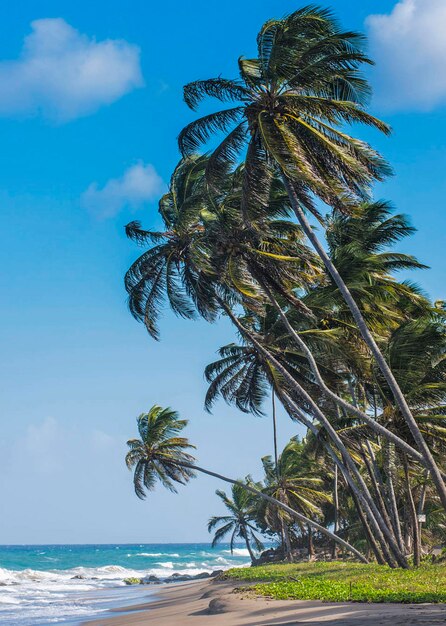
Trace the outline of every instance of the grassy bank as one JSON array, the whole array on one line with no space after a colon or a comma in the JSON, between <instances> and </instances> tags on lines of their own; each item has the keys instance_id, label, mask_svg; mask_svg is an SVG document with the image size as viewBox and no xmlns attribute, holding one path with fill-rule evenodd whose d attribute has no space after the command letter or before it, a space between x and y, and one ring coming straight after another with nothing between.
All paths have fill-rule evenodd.
<instances>
[{"instance_id":1,"label":"grassy bank","mask_svg":"<svg viewBox=\"0 0 446 626\"><path fill-rule=\"evenodd\" d=\"M278 599L298 599L305 600L316 599L329 602L355 601L364 602L394 602L405 603L446 602L446 565L425 565L415 570L393 570L388 567L371 564L316 562L318 563L278 564L248 568L232 569L225 573L225 578L237 581L258 583L252 588L257 594Z\"/></svg>"}]
</instances>

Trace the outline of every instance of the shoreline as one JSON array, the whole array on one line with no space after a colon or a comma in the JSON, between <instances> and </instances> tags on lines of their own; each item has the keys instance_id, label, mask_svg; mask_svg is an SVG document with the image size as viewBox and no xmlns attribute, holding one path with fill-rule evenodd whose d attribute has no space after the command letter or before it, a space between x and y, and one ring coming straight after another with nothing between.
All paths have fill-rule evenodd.
<instances>
[{"instance_id":1,"label":"shoreline","mask_svg":"<svg viewBox=\"0 0 446 626\"><path fill-rule=\"evenodd\" d=\"M254 597L248 593L233 593L241 585L233 582L212 580L169 584L150 591L153 596L152 600L135 605L111 609L107 615L95 620L82 622L82 626L173 626L241 626L296 626L303 623L314 624L331 623L340 626L361 626L365 624L372 626L384 626L392 622L392 626L433 626L446 623L446 607L440 604L391 604L325 603L318 601L273 600L262 597Z\"/></svg>"}]
</instances>

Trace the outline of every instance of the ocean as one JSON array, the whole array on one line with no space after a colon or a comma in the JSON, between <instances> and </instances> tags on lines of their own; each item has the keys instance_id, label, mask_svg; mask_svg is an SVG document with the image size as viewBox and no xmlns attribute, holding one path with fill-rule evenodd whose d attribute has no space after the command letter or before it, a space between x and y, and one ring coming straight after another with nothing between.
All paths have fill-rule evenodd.
<instances>
[{"instance_id":1,"label":"ocean","mask_svg":"<svg viewBox=\"0 0 446 626\"><path fill-rule=\"evenodd\" d=\"M0 546L0 625L5 626L29 626L59 624L74 626L86 620L103 616L106 611L115 606L123 606L141 602L142 597L156 593L157 586L128 586L123 582L125 578L154 575L163 581L174 573L192 575L249 564L248 551L239 545L232 555L227 544L222 544L214 549L204 544L149 544ZM144 597L144 601L151 599Z\"/></svg>"}]
</instances>

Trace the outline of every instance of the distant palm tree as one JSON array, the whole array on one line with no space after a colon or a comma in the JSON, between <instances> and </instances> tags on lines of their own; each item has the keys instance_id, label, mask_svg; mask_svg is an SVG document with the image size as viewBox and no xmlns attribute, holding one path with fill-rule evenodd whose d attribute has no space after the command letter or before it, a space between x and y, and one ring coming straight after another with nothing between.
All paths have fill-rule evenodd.
<instances>
[{"instance_id":1,"label":"distant palm tree","mask_svg":"<svg viewBox=\"0 0 446 626\"><path fill-rule=\"evenodd\" d=\"M212 543L213 548L230 533L230 548L232 554L236 538L240 538L244 540L251 559L252 564L256 563L256 558L252 548L251 542L259 553L264 547L262 543L255 533L256 529L252 522L255 512L256 500L253 495L240 485L232 485L232 498L228 496L223 490L217 490L216 493L231 514L223 516L214 516L209 520L208 527L209 532L216 530Z\"/></svg>"},{"instance_id":2,"label":"distant palm tree","mask_svg":"<svg viewBox=\"0 0 446 626\"><path fill-rule=\"evenodd\" d=\"M196 465L194 457L186 451L196 448L186 438L178 436L187 424L187 420L181 420L177 412L169 408L164 408L154 404L148 413L141 414L137 419L138 428L141 439L130 439L127 443L129 450L125 456L126 465L130 470L134 469L133 483L136 495L143 500L146 496L146 491L153 491L158 481L171 491L176 492L175 483L186 484L198 472L206 474L240 487L255 496L259 497L280 508L299 521L310 525L323 534L336 541L363 562L367 562L364 556L355 548L313 520L308 518L285 504L263 492L254 485L235 480Z\"/></svg>"},{"instance_id":3,"label":"distant palm tree","mask_svg":"<svg viewBox=\"0 0 446 626\"><path fill-rule=\"evenodd\" d=\"M275 498L307 516L316 516L322 519L323 515L321 505L332 501L331 495L324 488L324 480L315 473L307 456L303 444L298 437L293 437L279 455L277 465L273 463L271 456L267 456L262 459L265 476L265 492ZM288 558L291 558L291 548L288 531L288 527L293 521L290 516L265 503L263 507L263 514L270 527L279 524L284 536L286 549ZM300 525L302 530L308 532L309 555L312 556L311 533L307 525Z\"/></svg>"}]
</instances>

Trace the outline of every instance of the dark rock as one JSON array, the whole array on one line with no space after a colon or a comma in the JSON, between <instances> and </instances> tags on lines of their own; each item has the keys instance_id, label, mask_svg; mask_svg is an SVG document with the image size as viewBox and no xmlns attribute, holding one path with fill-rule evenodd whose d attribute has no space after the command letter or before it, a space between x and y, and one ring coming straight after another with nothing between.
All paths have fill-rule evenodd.
<instances>
[{"instance_id":1,"label":"dark rock","mask_svg":"<svg viewBox=\"0 0 446 626\"><path fill-rule=\"evenodd\" d=\"M207 572L203 572L193 575L185 574L181 574L176 572L171 575L164 580L164 582L177 582L195 580L207 579L211 577L217 576L219 574L223 572L223 570L218 570L211 573Z\"/></svg>"},{"instance_id":2,"label":"dark rock","mask_svg":"<svg viewBox=\"0 0 446 626\"><path fill-rule=\"evenodd\" d=\"M205 579L210 578L211 574L207 572L203 572L192 576L191 578L194 580Z\"/></svg>"},{"instance_id":3,"label":"dark rock","mask_svg":"<svg viewBox=\"0 0 446 626\"><path fill-rule=\"evenodd\" d=\"M161 582L159 578L157 576L153 575L149 575L141 579L141 584L160 584Z\"/></svg>"},{"instance_id":4,"label":"dark rock","mask_svg":"<svg viewBox=\"0 0 446 626\"><path fill-rule=\"evenodd\" d=\"M76 575L70 578L73 580L82 580L86 579L86 577L82 575L78 574L79 575Z\"/></svg>"},{"instance_id":5,"label":"dark rock","mask_svg":"<svg viewBox=\"0 0 446 626\"><path fill-rule=\"evenodd\" d=\"M172 582L187 581L192 579L192 576L187 574L180 574L175 572L170 576L165 579L165 582Z\"/></svg>"},{"instance_id":6,"label":"dark rock","mask_svg":"<svg viewBox=\"0 0 446 626\"><path fill-rule=\"evenodd\" d=\"M221 598L215 598L210 601L208 608L207 613L211 615L222 614L229 612L232 610L230 603Z\"/></svg>"}]
</instances>

